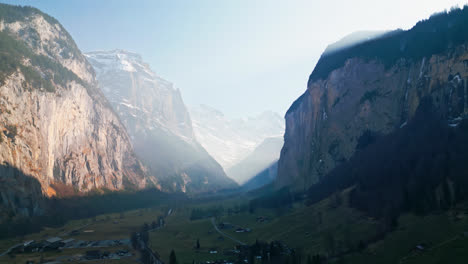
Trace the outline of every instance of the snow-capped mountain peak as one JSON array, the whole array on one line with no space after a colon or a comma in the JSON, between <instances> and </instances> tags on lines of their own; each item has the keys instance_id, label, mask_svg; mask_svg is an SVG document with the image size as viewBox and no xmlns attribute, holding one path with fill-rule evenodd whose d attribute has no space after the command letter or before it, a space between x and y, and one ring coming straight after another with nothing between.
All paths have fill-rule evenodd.
<instances>
[{"instance_id":1,"label":"snow-capped mountain peak","mask_svg":"<svg viewBox=\"0 0 468 264\"><path fill-rule=\"evenodd\" d=\"M197 139L202 145L223 167L226 170L230 168L253 152L255 148L267 138L276 137L281 137L284 133L284 120L280 115L271 111L267 111L255 116L243 118L232 119L227 117L220 111L212 107L204 105L189 108L195 134Z\"/></svg>"},{"instance_id":2,"label":"snow-capped mountain peak","mask_svg":"<svg viewBox=\"0 0 468 264\"><path fill-rule=\"evenodd\" d=\"M188 112L185 107L179 90L174 88L173 84L156 75L142 58L139 54L123 50L118 49L110 51L99 51L87 53L85 55L94 68L102 90L115 109L123 118L138 119L146 124L133 127L138 130L145 130L142 128L157 128L166 130L189 142L193 141L194 137L190 119ZM130 135L134 135L137 131L133 131L129 128Z\"/></svg>"}]
</instances>

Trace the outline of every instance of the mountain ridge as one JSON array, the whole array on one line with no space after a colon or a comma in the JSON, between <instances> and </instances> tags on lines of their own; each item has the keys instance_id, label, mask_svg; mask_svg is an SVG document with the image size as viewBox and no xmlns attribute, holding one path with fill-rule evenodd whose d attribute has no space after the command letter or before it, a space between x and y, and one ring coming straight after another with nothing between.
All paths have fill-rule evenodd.
<instances>
[{"instance_id":1,"label":"mountain ridge","mask_svg":"<svg viewBox=\"0 0 468 264\"><path fill-rule=\"evenodd\" d=\"M189 108L193 122L196 137L207 150L223 167L226 171L253 152L256 147L261 144L264 139L271 137L279 137L283 135L284 131L284 119L279 115L271 111L266 111L258 115L246 118L231 118L227 117L220 111L212 107L204 105Z\"/></svg>"},{"instance_id":2,"label":"mountain ridge","mask_svg":"<svg viewBox=\"0 0 468 264\"><path fill-rule=\"evenodd\" d=\"M228 187L233 183L226 176L223 170L198 142L193 131L191 118L183 101L180 90L175 88L173 84L155 74L139 54L119 49L108 51L99 51L86 53L87 58L95 69L101 90L110 102L113 108L122 120L129 133L137 155L143 160L148 167L150 172L162 182L163 189L173 191L192 192L211 191Z\"/></svg>"},{"instance_id":3,"label":"mountain ridge","mask_svg":"<svg viewBox=\"0 0 468 264\"><path fill-rule=\"evenodd\" d=\"M431 97L436 107L451 126L455 126L467 115L466 88L468 74L466 64L468 58L466 32L467 34L468 7L434 15L428 20L420 22L409 31L398 30L338 52L323 55L309 78L307 89L291 106L285 116L286 122L285 143L281 153L276 184L280 186L291 185L295 189L305 190L321 181L333 168L351 158L357 150L359 140L367 131L380 134L387 134L406 125L413 118L417 108L424 97Z\"/></svg>"},{"instance_id":4,"label":"mountain ridge","mask_svg":"<svg viewBox=\"0 0 468 264\"><path fill-rule=\"evenodd\" d=\"M42 196L54 196L61 192L53 186L71 186L77 192L85 193L95 189L121 190L126 189L137 189L159 185L155 178L146 176L146 169L136 157L125 129L113 112L104 96L97 87L94 72L66 30L56 20L34 8L28 7L19 7L0 4L0 37L5 51L1 65L3 81L0 86L0 131L0 162L4 167L0 176L10 187L5 186L0 190L3 203L2 208L15 214L20 213L35 212L31 208L37 207L36 201L40 200ZM21 175L29 175L39 182L41 191L27 189ZM29 199L28 203L16 202Z\"/></svg>"}]
</instances>

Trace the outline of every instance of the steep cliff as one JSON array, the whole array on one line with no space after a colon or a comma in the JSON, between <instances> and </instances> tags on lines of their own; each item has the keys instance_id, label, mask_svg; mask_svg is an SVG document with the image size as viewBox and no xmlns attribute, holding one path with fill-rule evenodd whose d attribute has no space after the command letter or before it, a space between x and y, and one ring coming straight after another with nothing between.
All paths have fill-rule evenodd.
<instances>
[{"instance_id":1,"label":"steep cliff","mask_svg":"<svg viewBox=\"0 0 468 264\"><path fill-rule=\"evenodd\" d=\"M205 150L197 141L193 132L191 119L183 101L180 90L174 88L173 84L156 75L138 54L122 50L87 52L86 57L95 69L99 83L101 89L124 124L128 131L137 154L147 165L154 176L161 180L162 187L167 190L190 192L210 191L235 186L234 182L227 177L221 167Z\"/></svg>"},{"instance_id":2,"label":"steep cliff","mask_svg":"<svg viewBox=\"0 0 468 264\"><path fill-rule=\"evenodd\" d=\"M387 134L403 127L412 119L423 97L430 97L441 116L447 121L447 125L455 127L462 119L466 118L468 111L466 84L468 80L468 26L468 9L466 8L436 15L407 31L395 31L378 38L350 47L323 55L310 77L306 92L292 104L286 115L285 143L279 159L277 185L291 185L298 190L303 190L320 181L333 168L347 160L374 134Z\"/></svg>"},{"instance_id":3,"label":"steep cliff","mask_svg":"<svg viewBox=\"0 0 468 264\"><path fill-rule=\"evenodd\" d=\"M154 179L146 178L144 169L135 157L128 135L97 86L94 71L64 28L54 19L34 8L0 5L0 82L0 161L1 201L3 206L16 212L26 211L37 207L42 194L52 196L64 193L86 192L95 189L104 189L117 190L127 188L142 188L150 184L157 184Z\"/></svg>"}]
</instances>

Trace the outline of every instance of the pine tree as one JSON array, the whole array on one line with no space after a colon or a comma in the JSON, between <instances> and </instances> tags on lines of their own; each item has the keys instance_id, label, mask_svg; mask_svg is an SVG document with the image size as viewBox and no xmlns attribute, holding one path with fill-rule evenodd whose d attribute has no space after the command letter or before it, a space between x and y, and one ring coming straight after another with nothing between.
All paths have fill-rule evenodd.
<instances>
[{"instance_id":1,"label":"pine tree","mask_svg":"<svg viewBox=\"0 0 468 264\"><path fill-rule=\"evenodd\" d=\"M131 235L131 243L133 248L136 249L138 248L138 234L135 232L134 231Z\"/></svg>"},{"instance_id":2,"label":"pine tree","mask_svg":"<svg viewBox=\"0 0 468 264\"><path fill-rule=\"evenodd\" d=\"M174 250L171 250L170 256L169 259L169 264L177 264L177 262L176 255Z\"/></svg>"}]
</instances>

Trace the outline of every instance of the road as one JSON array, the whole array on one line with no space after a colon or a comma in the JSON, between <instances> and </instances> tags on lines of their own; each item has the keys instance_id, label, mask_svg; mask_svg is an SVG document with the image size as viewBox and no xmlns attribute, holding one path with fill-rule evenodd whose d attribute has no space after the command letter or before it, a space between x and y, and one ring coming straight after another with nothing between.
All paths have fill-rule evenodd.
<instances>
[{"instance_id":1,"label":"road","mask_svg":"<svg viewBox=\"0 0 468 264\"><path fill-rule=\"evenodd\" d=\"M23 243L18 243L20 244L17 244L11 247L6 251L0 254L0 257L5 255L9 253L12 249L18 246L23 245Z\"/></svg>"},{"instance_id":2,"label":"road","mask_svg":"<svg viewBox=\"0 0 468 264\"><path fill-rule=\"evenodd\" d=\"M215 222L215 218L211 218L211 222L216 231L223 236L241 245L247 245L247 244L236 239L228 235L221 231L220 231Z\"/></svg>"}]
</instances>

